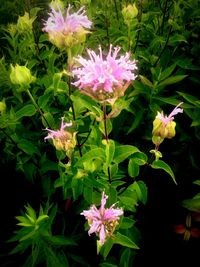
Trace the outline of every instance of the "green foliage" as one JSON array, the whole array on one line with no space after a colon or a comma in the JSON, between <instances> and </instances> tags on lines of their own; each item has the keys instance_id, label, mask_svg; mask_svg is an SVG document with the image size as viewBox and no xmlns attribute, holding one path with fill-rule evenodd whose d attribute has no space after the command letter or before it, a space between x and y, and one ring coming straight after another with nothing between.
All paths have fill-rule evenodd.
<instances>
[{"instance_id":1,"label":"green foliage","mask_svg":"<svg viewBox=\"0 0 200 267\"><path fill-rule=\"evenodd\" d=\"M195 170L199 170L196 148L192 142L200 140L199 59L198 55L200 48L198 37L199 23L199 1L180 0L176 1L135 1L133 17L124 19L123 8L134 1L119 1L97 0L93 1L63 1L66 6L71 3L75 9L81 7L81 3L86 2L86 13L94 24L84 43L73 47L71 52L57 48L49 42L48 35L42 31L44 21L48 15L48 1L5 1L0 9L1 19L1 39L2 47L0 63L0 122L1 156L4 162L16 161L16 171L22 172L29 182L39 184L45 201L53 204L33 210L32 203L25 206L25 212L16 218L20 227L9 241L18 243L10 254L27 252L28 256L24 266L72 266L93 266L92 259L97 256L102 267L116 266L125 267L133 266L134 252L140 247L139 232L135 225L138 209L148 201L148 188L144 179L144 170L150 170L154 173L159 169L167 173L176 185L176 181L185 171L180 160L184 154L187 158L187 164L192 166ZM72 55L76 57L80 54L87 57L86 48L97 50L100 44L106 53L110 44L121 47L120 53L130 52L132 58L137 58L138 78L130 84L125 94L112 103L98 101L85 94L72 85L71 67L75 65L75 61L69 64ZM89 259L73 247L81 245L81 251L85 249L84 245L88 240L84 233L84 228L80 213L92 205L100 204L100 196L103 190L109 195L109 205L116 204L124 210L124 215L115 231L102 247L97 245L98 256L94 255ZM184 102L182 106L184 112L176 119L176 136L156 146L152 144L152 124L158 111L166 112L180 103ZM47 128L55 131L59 130L62 116L65 123L73 123L64 129L71 137L70 141L75 144L72 150L63 151L59 149L59 144L55 145L55 140L44 139L48 135ZM24 88L19 84L13 84L10 78L11 66L17 64L28 68L36 80ZM199 212L199 194L193 198L184 200L182 204L187 210ZM19 17L23 17L29 28L19 25ZM112 246L117 246L120 252L117 256ZM14 13L13 21L8 21L10 12ZM188 143L189 151L181 144ZM94 233L88 238L95 239ZM187 178L191 177L191 173L187 173Z\"/></svg>"}]
</instances>

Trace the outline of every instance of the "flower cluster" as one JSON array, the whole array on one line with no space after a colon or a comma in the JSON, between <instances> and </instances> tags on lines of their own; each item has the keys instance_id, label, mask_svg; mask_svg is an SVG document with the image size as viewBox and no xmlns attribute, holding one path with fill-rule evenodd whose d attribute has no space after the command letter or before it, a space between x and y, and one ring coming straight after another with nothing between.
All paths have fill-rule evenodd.
<instances>
[{"instance_id":1,"label":"flower cluster","mask_svg":"<svg viewBox=\"0 0 200 267\"><path fill-rule=\"evenodd\" d=\"M85 12L84 7L81 7L77 12L70 14L71 6L69 5L66 11L66 15L64 16L58 4L57 5L57 10L55 10L52 6L51 9L51 13L49 13L49 17L47 21L45 22L44 26L43 31L47 32L49 36L49 40L55 45L59 48L63 48L70 47L78 43L84 42L85 40L86 35L90 31L86 30L91 28L92 23L85 14Z\"/></svg>"},{"instance_id":2,"label":"flower cluster","mask_svg":"<svg viewBox=\"0 0 200 267\"><path fill-rule=\"evenodd\" d=\"M88 234L96 233L99 237L100 241L100 244L103 245L108 237L110 237L113 233L117 225L120 218L119 216L123 215L123 210L120 208L114 208L115 204L114 204L109 208L105 208L106 203L108 198L108 196L103 192L102 194L101 205L99 209L94 205L91 206L89 210L85 210L80 214L84 215L87 220L90 227Z\"/></svg>"},{"instance_id":3,"label":"flower cluster","mask_svg":"<svg viewBox=\"0 0 200 267\"><path fill-rule=\"evenodd\" d=\"M66 152L69 157L71 156L71 153L76 145L76 132L72 132L74 133L65 130L66 127L68 127L72 126L72 123L65 123L63 122L64 118L62 118L60 130L55 131L47 128L46 129L44 129L48 131L48 135L43 139L52 139L54 145L57 150L62 150Z\"/></svg>"},{"instance_id":4,"label":"flower cluster","mask_svg":"<svg viewBox=\"0 0 200 267\"><path fill-rule=\"evenodd\" d=\"M176 123L172 120L174 120L174 116L178 114L183 112L183 109L178 107L182 104L182 102L178 104L174 109L168 116L164 115L163 111L161 112L157 112L157 115L153 123L153 128L152 132L153 136L153 141L157 146L159 141L160 144L164 139L165 138L171 138L175 136L175 129Z\"/></svg>"},{"instance_id":5,"label":"flower cluster","mask_svg":"<svg viewBox=\"0 0 200 267\"><path fill-rule=\"evenodd\" d=\"M78 56L76 59L79 64L81 64L81 67L75 68L72 70L72 74L78 78L73 84L81 90L81 92L99 101L105 101L105 100L114 102L118 97L123 96L125 91L128 87L131 81L135 80L137 76L136 77L135 71L137 68L135 60L130 60L130 52L117 58L120 48L118 47L113 48L111 44L108 55L104 58L101 47L99 47L99 55L91 50L87 50L89 56L88 60L83 58L82 56Z\"/></svg>"}]
</instances>

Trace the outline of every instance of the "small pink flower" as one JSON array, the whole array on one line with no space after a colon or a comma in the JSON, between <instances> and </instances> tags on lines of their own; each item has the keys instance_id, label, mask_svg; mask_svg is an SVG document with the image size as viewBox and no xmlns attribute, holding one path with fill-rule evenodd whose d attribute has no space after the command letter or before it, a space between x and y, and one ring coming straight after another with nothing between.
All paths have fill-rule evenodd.
<instances>
[{"instance_id":1,"label":"small pink flower","mask_svg":"<svg viewBox=\"0 0 200 267\"><path fill-rule=\"evenodd\" d=\"M46 21L44 25L43 30L49 34L50 41L59 47L69 46L80 41L84 39L84 35L88 32L86 29L90 29L92 24L92 23L85 14L85 12L84 7L81 7L77 12L70 14L71 6L69 5L66 11L66 15L63 15L61 9L57 3L57 10L55 10L52 6L51 9L51 13L49 13L49 17L47 21Z\"/></svg>"},{"instance_id":2,"label":"small pink flower","mask_svg":"<svg viewBox=\"0 0 200 267\"><path fill-rule=\"evenodd\" d=\"M170 122L174 120L174 116L178 114L179 113L183 113L183 109L179 108L178 107L184 103L182 102L178 104L168 116L164 115L163 110L160 114L160 112L157 112L157 114L156 118L160 119L164 124L165 125L166 125Z\"/></svg>"},{"instance_id":3,"label":"small pink flower","mask_svg":"<svg viewBox=\"0 0 200 267\"><path fill-rule=\"evenodd\" d=\"M67 127L73 126L72 125L71 121L70 123L65 123L63 122L64 118L62 117L61 121L61 125L60 130L55 131L47 128L44 130L47 130L49 132L47 136L44 138L45 140L48 139L62 139L65 135L66 132L65 129Z\"/></svg>"},{"instance_id":4,"label":"small pink flower","mask_svg":"<svg viewBox=\"0 0 200 267\"><path fill-rule=\"evenodd\" d=\"M124 92L127 88L131 81L135 80L137 76L136 76L135 72L137 68L135 60L130 60L130 52L117 58L120 48L118 47L113 48L110 44L110 48L107 56L104 58L101 47L99 47L99 54L97 54L91 50L87 50L89 56L89 60L85 59L81 56L76 57L77 62L81 64L81 67L72 70L72 74L78 78L73 84L81 90L81 92L91 96L99 100L103 100L124 95Z\"/></svg>"},{"instance_id":5,"label":"small pink flower","mask_svg":"<svg viewBox=\"0 0 200 267\"><path fill-rule=\"evenodd\" d=\"M94 205L91 206L89 210L84 210L80 215L84 215L87 220L90 227L88 234L96 233L99 237L100 241L101 246L105 243L107 237L110 237L114 231L118 223L119 217L119 216L123 215L123 210L120 208L114 208L115 204L114 204L109 208L105 208L106 203L108 196L104 194L104 191L102 194L101 205L99 209Z\"/></svg>"},{"instance_id":6,"label":"small pink flower","mask_svg":"<svg viewBox=\"0 0 200 267\"><path fill-rule=\"evenodd\" d=\"M62 118L61 125L60 129L58 130L57 131L46 128L47 129L44 129L48 131L48 135L43 139L52 139L54 145L57 150L61 150L65 151L68 156L71 157L71 154L73 150L76 145L76 140L75 135L76 137L76 132L72 132L66 131L66 129L64 128L72 126L72 123L65 123L63 122L64 118Z\"/></svg>"}]
</instances>

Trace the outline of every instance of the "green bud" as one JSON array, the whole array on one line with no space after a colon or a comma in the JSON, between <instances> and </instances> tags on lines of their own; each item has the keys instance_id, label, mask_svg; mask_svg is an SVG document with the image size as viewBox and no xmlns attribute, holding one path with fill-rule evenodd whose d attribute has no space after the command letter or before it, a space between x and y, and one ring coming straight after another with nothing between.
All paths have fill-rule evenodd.
<instances>
[{"instance_id":1,"label":"green bud","mask_svg":"<svg viewBox=\"0 0 200 267\"><path fill-rule=\"evenodd\" d=\"M28 85L33 82L34 82L36 78L33 76L31 74L30 70L25 66L21 66L17 64L16 65L14 68L11 64L11 68L10 79L13 84L17 84L22 86L27 85Z\"/></svg>"},{"instance_id":2,"label":"green bud","mask_svg":"<svg viewBox=\"0 0 200 267\"><path fill-rule=\"evenodd\" d=\"M122 9L122 13L124 20L125 24L130 25L131 21L138 15L138 10L135 4L135 3L132 5L130 4Z\"/></svg>"},{"instance_id":3,"label":"green bud","mask_svg":"<svg viewBox=\"0 0 200 267\"><path fill-rule=\"evenodd\" d=\"M6 111L6 105L5 100L4 98L1 102L0 100L0 114L4 114Z\"/></svg>"}]
</instances>

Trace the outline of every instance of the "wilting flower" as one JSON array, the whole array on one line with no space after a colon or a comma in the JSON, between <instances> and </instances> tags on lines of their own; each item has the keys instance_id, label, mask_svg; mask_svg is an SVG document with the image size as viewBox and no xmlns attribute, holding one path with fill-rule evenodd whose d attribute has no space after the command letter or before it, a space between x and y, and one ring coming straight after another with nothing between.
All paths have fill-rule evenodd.
<instances>
[{"instance_id":1,"label":"wilting flower","mask_svg":"<svg viewBox=\"0 0 200 267\"><path fill-rule=\"evenodd\" d=\"M63 122L64 118L62 118L60 130L55 131L47 128L46 129L44 129L48 131L48 135L43 139L52 139L54 145L57 150L62 150L66 152L69 157L71 156L71 153L76 145L76 132L72 132L74 133L65 130L66 127L68 127L72 126L72 123L65 123Z\"/></svg>"},{"instance_id":2,"label":"wilting flower","mask_svg":"<svg viewBox=\"0 0 200 267\"><path fill-rule=\"evenodd\" d=\"M81 67L75 68L72 71L72 75L77 76L77 80L73 84L81 90L81 92L97 100L102 101L106 100L114 102L118 97L123 96L125 91L128 87L131 81L135 80L136 78L135 70L137 69L136 62L135 60L130 60L130 52L117 58L120 48L118 47L113 48L111 44L108 55L104 58L101 47L99 47L99 56L93 50L88 50L89 59L84 59L81 55L76 58L77 62L81 64Z\"/></svg>"},{"instance_id":3,"label":"wilting flower","mask_svg":"<svg viewBox=\"0 0 200 267\"><path fill-rule=\"evenodd\" d=\"M167 138L171 138L175 136L175 129L176 123L172 120L174 120L174 116L178 114L183 112L183 109L178 107L182 104L182 102L178 104L174 109L168 116L164 115L163 110L162 112L158 112L156 117L153 123L153 132L152 130L153 137L158 137L162 139ZM155 139L156 141L156 138Z\"/></svg>"},{"instance_id":4,"label":"wilting flower","mask_svg":"<svg viewBox=\"0 0 200 267\"><path fill-rule=\"evenodd\" d=\"M92 23L85 14L85 12L84 7L81 7L77 12L70 14L71 6L69 5L66 11L66 13L64 16L60 7L57 2L57 10L52 7L51 8L51 13L49 13L49 17L47 21L45 22L44 26L43 31L47 32L49 36L49 40L55 45L60 48L63 48L70 47L78 43L84 42L85 40L86 35L90 31L86 30L91 28Z\"/></svg>"},{"instance_id":5,"label":"wilting flower","mask_svg":"<svg viewBox=\"0 0 200 267\"><path fill-rule=\"evenodd\" d=\"M117 225L120 218L119 216L123 215L123 210L120 208L114 208L115 204L114 204L109 208L105 208L106 203L108 198L108 196L103 192L102 194L101 205L99 209L94 205L91 206L89 210L84 210L80 215L84 215L87 220L90 227L88 234L96 233L97 237L98 235L100 240L99 240L101 245L105 244L106 239L112 235Z\"/></svg>"}]
</instances>

